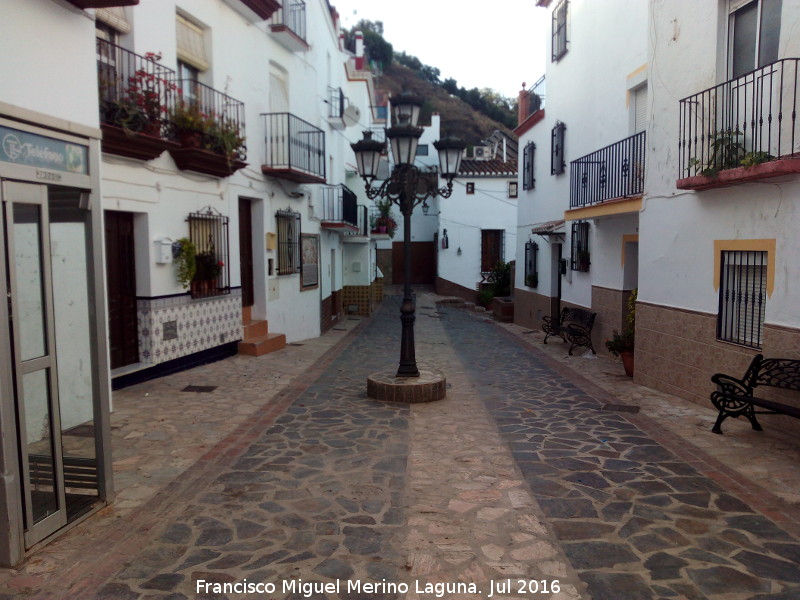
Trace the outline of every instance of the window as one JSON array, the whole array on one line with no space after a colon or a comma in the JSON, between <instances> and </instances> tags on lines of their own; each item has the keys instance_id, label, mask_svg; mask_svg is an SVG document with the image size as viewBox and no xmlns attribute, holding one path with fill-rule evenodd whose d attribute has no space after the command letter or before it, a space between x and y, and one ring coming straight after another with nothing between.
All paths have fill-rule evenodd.
<instances>
[{"instance_id":1,"label":"window","mask_svg":"<svg viewBox=\"0 0 800 600\"><path fill-rule=\"evenodd\" d=\"M590 271L589 228L589 223L582 221L572 223L571 234L571 268L573 271L586 272Z\"/></svg>"},{"instance_id":2,"label":"window","mask_svg":"<svg viewBox=\"0 0 800 600\"><path fill-rule=\"evenodd\" d=\"M556 7L552 14L552 61L556 62L566 54L567 50L567 16L568 0L562 0Z\"/></svg>"},{"instance_id":3,"label":"window","mask_svg":"<svg viewBox=\"0 0 800 600\"><path fill-rule=\"evenodd\" d=\"M416 152L416 156L428 156L429 154L429 148L428 144L418 144Z\"/></svg>"},{"instance_id":4,"label":"window","mask_svg":"<svg viewBox=\"0 0 800 600\"><path fill-rule=\"evenodd\" d=\"M717 339L755 348L761 347L767 292L768 251L736 251L721 251L720 270L719 307L717 323Z\"/></svg>"},{"instance_id":5,"label":"window","mask_svg":"<svg viewBox=\"0 0 800 600\"><path fill-rule=\"evenodd\" d=\"M564 173L565 167L564 143L566 126L558 121L552 130L551 137L551 174L556 175Z\"/></svg>"},{"instance_id":6,"label":"window","mask_svg":"<svg viewBox=\"0 0 800 600\"><path fill-rule=\"evenodd\" d=\"M523 153L523 190L535 189L534 164L534 159L536 147L535 143L529 142L525 147Z\"/></svg>"},{"instance_id":7,"label":"window","mask_svg":"<svg viewBox=\"0 0 800 600\"><path fill-rule=\"evenodd\" d=\"M473 182L470 182L466 183L466 192L469 196L475 193L475 183Z\"/></svg>"},{"instance_id":8,"label":"window","mask_svg":"<svg viewBox=\"0 0 800 600\"><path fill-rule=\"evenodd\" d=\"M228 264L229 247L228 242L228 218L210 208L202 212L192 213L188 216L189 232L189 238L195 247L195 274L191 283L191 292L192 298L215 296L230 293L230 282Z\"/></svg>"},{"instance_id":9,"label":"window","mask_svg":"<svg viewBox=\"0 0 800 600\"><path fill-rule=\"evenodd\" d=\"M277 271L278 275L286 275L300 272L302 267L301 261L300 232L301 218L300 213L288 209L277 211L276 216L277 227L278 263Z\"/></svg>"},{"instance_id":10,"label":"window","mask_svg":"<svg viewBox=\"0 0 800 600\"><path fill-rule=\"evenodd\" d=\"M525 260L524 283L527 287L538 288L538 244L530 241L525 244Z\"/></svg>"},{"instance_id":11,"label":"window","mask_svg":"<svg viewBox=\"0 0 800 600\"><path fill-rule=\"evenodd\" d=\"M188 103L195 104L199 99L199 86L197 85L199 81L199 71L193 66L178 60L178 77L180 81L180 88L182 96Z\"/></svg>"},{"instance_id":12,"label":"window","mask_svg":"<svg viewBox=\"0 0 800 600\"><path fill-rule=\"evenodd\" d=\"M508 185L508 197L511 198L517 198L518 196L518 184L515 180L514 182L509 182Z\"/></svg>"},{"instance_id":13,"label":"window","mask_svg":"<svg viewBox=\"0 0 800 600\"><path fill-rule=\"evenodd\" d=\"M200 26L180 15L176 15L176 47L178 60L191 66L200 71L204 71L210 68L205 49L205 30Z\"/></svg>"},{"instance_id":14,"label":"window","mask_svg":"<svg viewBox=\"0 0 800 600\"><path fill-rule=\"evenodd\" d=\"M647 127L647 92L648 88L646 84L635 89L631 92L632 100L632 112L633 134L645 131Z\"/></svg>"},{"instance_id":15,"label":"window","mask_svg":"<svg viewBox=\"0 0 800 600\"><path fill-rule=\"evenodd\" d=\"M729 6L728 61L730 78L735 79L750 71L778 60L778 53L782 0L731 0Z\"/></svg>"},{"instance_id":16,"label":"window","mask_svg":"<svg viewBox=\"0 0 800 600\"><path fill-rule=\"evenodd\" d=\"M497 263L504 260L504 230L481 230L481 273L487 273L493 270Z\"/></svg>"}]
</instances>

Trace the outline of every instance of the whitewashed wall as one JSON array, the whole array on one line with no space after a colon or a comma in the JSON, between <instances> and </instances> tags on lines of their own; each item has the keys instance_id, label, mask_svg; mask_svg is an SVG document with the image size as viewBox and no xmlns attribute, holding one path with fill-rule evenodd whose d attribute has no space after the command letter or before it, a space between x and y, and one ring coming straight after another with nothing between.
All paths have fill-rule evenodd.
<instances>
[{"instance_id":1,"label":"whitewashed wall","mask_svg":"<svg viewBox=\"0 0 800 600\"><path fill-rule=\"evenodd\" d=\"M677 154L673 149L678 138L679 100L725 81L725 15L723 3L698 3L687 0L652 4L650 61L653 117L647 134L649 151L644 210L641 214L640 277L639 300L716 314L718 307L718 294L714 287L714 257L713 240L749 239L777 239L775 291L766 304L766 322L793 327L800 327L800 289L794 284L800 277L800 267L796 259L800 250L797 232L800 227L800 212L797 201L800 190L800 177L792 176L700 192L677 191L675 183L679 176ZM779 58L800 56L800 41L795 34L800 18L800 3L783 1Z\"/></svg>"},{"instance_id":2,"label":"whitewashed wall","mask_svg":"<svg viewBox=\"0 0 800 600\"><path fill-rule=\"evenodd\" d=\"M5 57L0 63L0 102L50 115L88 126L98 127L96 52L94 38L94 21L88 13L66 4L57 5L51 0L28 0L24 2L4 2L0 10L0 37ZM69 69L59 57L69 57ZM39 37L35 32L44 32Z\"/></svg>"},{"instance_id":3,"label":"whitewashed wall","mask_svg":"<svg viewBox=\"0 0 800 600\"><path fill-rule=\"evenodd\" d=\"M648 3L637 0L617 0L613 2L594 2L590 0L574 0L569 3L567 29L568 51L557 63L551 62L551 37L541 41L541 51L547 55L545 118L519 137L519 198L517 265L524 265L524 244L530 239L539 243L539 286L534 289L524 287L524 268L517 268L515 286L545 295L555 295L556 278L550 276L552 245L539 236L531 236L531 225L564 218L564 211L569 209L571 161L632 135L629 90L634 74L643 70L647 61L647 29ZM619 266L619 242L604 241L605 233L598 239L598 224L592 221L590 228L591 272L585 273L569 271L562 279L562 298L568 302L590 307L592 285L622 288L622 274L614 271L614 265ZM551 176L551 132L557 121L565 123L565 173ZM536 145L534 172L535 190L523 190L522 180L523 174L522 161L524 148L532 140ZM569 260L570 225L567 221L563 256ZM528 81L535 81L541 74L532 73ZM612 232L619 228L616 224L606 231ZM608 221L603 221L602 227L608 228Z\"/></svg>"},{"instance_id":4,"label":"whitewashed wall","mask_svg":"<svg viewBox=\"0 0 800 600\"><path fill-rule=\"evenodd\" d=\"M440 213L439 217L440 239L438 254L438 276L452 282L470 289L475 289L476 283L481 281L481 229L497 229L505 231L505 261L514 260L517 243L517 200L508 198L508 183L515 180L509 177L475 177L461 176L454 180L454 191L450 198L438 200ZM467 196L465 183L469 181L475 183L475 193ZM450 247L442 250L441 239L446 228ZM517 271L522 262L518 261Z\"/></svg>"}]
</instances>

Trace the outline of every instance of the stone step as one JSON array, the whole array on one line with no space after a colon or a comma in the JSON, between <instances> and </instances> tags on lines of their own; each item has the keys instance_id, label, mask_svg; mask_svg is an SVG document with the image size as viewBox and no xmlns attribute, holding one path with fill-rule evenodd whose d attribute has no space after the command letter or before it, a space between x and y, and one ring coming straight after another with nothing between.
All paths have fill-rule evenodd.
<instances>
[{"instance_id":1,"label":"stone step","mask_svg":"<svg viewBox=\"0 0 800 600\"><path fill-rule=\"evenodd\" d=\"M286 341L285 334L272 333L255 338L247 339L240 341L238 347L239 354L254 356L260 356L282 349L286 346Z\"/></svg>"},{"instance_id":2,"label":"stone step","mask_svg":"<svg viewBox=\"0 0 800 600\"><path fill-rule=\"evenodd\" d=\"M243 339L248 340L252 338L260 338L268 335L269 331L268 325L268 321L264 320L243 321Z\"/></svg>"}]
</instances>

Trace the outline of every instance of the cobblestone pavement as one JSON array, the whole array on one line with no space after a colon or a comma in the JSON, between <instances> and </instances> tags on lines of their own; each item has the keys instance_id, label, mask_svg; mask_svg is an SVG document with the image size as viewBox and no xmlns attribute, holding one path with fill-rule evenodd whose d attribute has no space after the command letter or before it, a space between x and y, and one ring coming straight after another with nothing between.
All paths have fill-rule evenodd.
<instances>
[{"instance_id":1,"label":"cobblestone pavement","mask_svg":"<svg viewBox=\"0 0 800 600\"><path fill-rule=\"evenodd\" d=\"M259 359L238 357L115 393L115 470L120 500L33 556L17 571L0 571L0 598L103 598L107 599L260 598L485 598L491 593L508 598L601 599L701 598L734 600L800 598L800 555L796 510L723 463L736 454L714 457L659 425L651 416L602 410L605 405L644 399L628 382L588 380L567 367L550 345L542 352L529 333L462 310L436 308L434 295L422 294L418 302L417 355L421 365L447 374L448 398L431 404L402 406L374 402L366 397L366 376L395 363L399 342L398 301L390 300L369 321L349 321L326 336ZM273 594L197 593L197 582L230 583L244 581L276 583ZM410 584L407 595L388 587L347 589L355 580ZM187 383L220 385L213 393L186 396L177 393ZM315 592L306 585L338 582L339 592ZM533 586L548 588L559 581L558 593L533 593ZM797 498L797 487L781 489L787 499ZM462 584L458 594L434 586ZM693 412L672 411L673 422ZM523 594L518 579L532 582ZM164 413L149 400L163 401Z\"/></svg>"}]
</instances>

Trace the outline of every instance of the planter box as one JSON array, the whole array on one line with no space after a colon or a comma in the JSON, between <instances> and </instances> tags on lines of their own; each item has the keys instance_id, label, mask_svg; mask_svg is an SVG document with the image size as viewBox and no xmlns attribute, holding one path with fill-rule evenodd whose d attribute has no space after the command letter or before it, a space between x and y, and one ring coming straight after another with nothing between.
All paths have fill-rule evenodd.
<instances>
[{"instance_id":1,"label":"planter box","mask_svg":"<svg viewBox=\"0 0 800 600\"><path fill-rule=\"evenodd\" d=\"M189 148L179 147L176 149L170 149L170 153L178 168L182 170L190 170L218 177L226 177L231 175L236 171L246 166L248 164L239 160L230 160L225 156L206 150L198 148Z\"/></svg>"},{"instance_id":2,"label":"planter box","mask_svg":"<svg viewBox=\"0 0 800 600\"><path fill-rule=\"evenodd\" d=\"M749 167L740 167L723 170L714 175L697 175L677 180L676 185L678 189L698 191L734 185L751 181L800 173L800 158L788 158L763 163Z\"/></svg>"},{"instance_id":3,"label":"planter box","mask_svg":"<svg viewBox=\"0 0 800 600\"><path fill-rule=\"evenodd\" d=\"M179 149L179 144L162 138L138 132L127 131L119 127L101 123L101 130L103 134L101 146L103 152L141 160L150 160L158 157L166 150Z\"/></svg>"},{"instance_id":4,"label":"planter box","mask_svg":"<svg viewBox=\"0 0 800 600\"><path fill-rule=\"evenodd\" d=\"M496 320L504 322L513 322L514 318L514 302L512 298L494 298L490 306Z\"/></svg>"}]
</instances>

